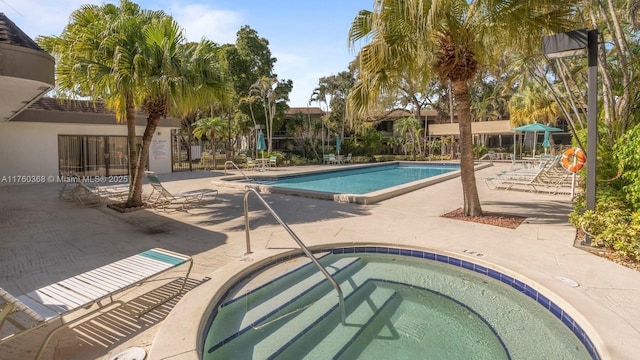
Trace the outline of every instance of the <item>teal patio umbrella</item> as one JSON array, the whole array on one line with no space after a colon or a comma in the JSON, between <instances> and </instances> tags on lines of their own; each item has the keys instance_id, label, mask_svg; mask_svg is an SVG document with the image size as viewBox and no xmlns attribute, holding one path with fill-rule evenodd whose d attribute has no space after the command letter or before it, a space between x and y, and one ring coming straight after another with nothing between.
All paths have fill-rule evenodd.
<instances>
[{"instance_id":1,"label":"teal patio umbrella","mask_svg":"<svg viewBox=\"0 0 640 360\"><path fill-rule=\"evenodd\" d=\"M534 134L533 156L535 156L535 145L537 137L537 133L540 132L550 133L553 132L559 132L563 131L562 129L538 123L533 123L526 125L520 126L512 129L513 131L526 132L533 132ZM544 147L544 142L543 145Z\"/></svg>"},{"instance_id":2,"label":"teal patio umbrella","mask_svg":"<svg viewBox=\"0 0 640 360\"><path fill-rule=\"evenodd\" d=\"M256 148L259 151L265 152L263 151L267 149L263 133L261 129L260 132L258 134ZM264 157L262 152L262 154L261 156L262 158Z\"/></svg>"},{"instance_id":3,"label":"teal patio umbrella","mask_svg":"<svg viewBox=\"0 0 640 360\"><path fill-rule=\"evenodd\" d=\"M551 145L550 140L550 133L549 131L545 131L544 135L544 139L542 145L544 147L545 151L545 156L549 147L550 148Z\"/></svg>"}]
</instances>

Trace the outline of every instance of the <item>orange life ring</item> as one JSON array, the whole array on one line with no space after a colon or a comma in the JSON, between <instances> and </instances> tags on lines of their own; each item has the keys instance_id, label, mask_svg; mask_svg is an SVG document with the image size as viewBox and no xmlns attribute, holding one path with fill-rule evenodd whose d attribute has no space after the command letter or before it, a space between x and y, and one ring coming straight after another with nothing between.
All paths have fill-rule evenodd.
<instances>
[{"instance_id":1,"label":"orange life ring","mask_svg":"<svg viewBox=\"0 0 640 360\"><path fill-rule=\"evenodd\" d=\"M586 156L584 152L581 148L576 147L572 147L563 153L562 158L562 165L565 170L575 173L579 171L583 167L586 162Z\"/></svg>"}]
</instances>

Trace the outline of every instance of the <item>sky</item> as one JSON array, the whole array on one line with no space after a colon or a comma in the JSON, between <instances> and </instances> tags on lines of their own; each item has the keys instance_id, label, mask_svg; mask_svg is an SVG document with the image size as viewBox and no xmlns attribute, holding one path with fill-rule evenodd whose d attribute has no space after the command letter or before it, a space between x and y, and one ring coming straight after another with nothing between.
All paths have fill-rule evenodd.
<instances>
[{"instance_id":1,"label":"sky","mask_svg":"<svg viewBox=\"0 0 640 360\"><path fill-rule=\"evenodd\" d=\"M143 9L162 10L173 16L184 30L189 41L200 41L203 37L220 44L235 43L236 33L242 26L247 25L258 32L259 36L267 39L273 57L277 58L274 70L280 80L289 79L293 80L293 89L290 95L289 107L306 107L320 77L334 75L345 70L356 55L356 50L349 48L347 38L351 23L361 9L372 10L374 0L326 0L318 1L296 0L183 0L135 0ZM0 0L0 10L24 32L33 39L41 35L60 35L68 23L70 14L85 4L120 3L113 0Z\"/></svg>"}]
</instances>

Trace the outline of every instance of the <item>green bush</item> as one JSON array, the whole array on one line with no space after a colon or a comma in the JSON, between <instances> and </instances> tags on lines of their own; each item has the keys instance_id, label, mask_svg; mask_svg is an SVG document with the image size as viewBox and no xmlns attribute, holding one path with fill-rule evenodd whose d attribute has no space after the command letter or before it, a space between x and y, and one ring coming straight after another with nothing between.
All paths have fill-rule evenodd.
<instances>
[{"instance_id":1,"label":"green bush","mask_svg":"<svg viewBox=\"0 0 640 360\"><path fill-rule=\"evenodd\" d=\"M613 188L605 187L598 190L598 200L595 210L584 211L584 195L577 199L574 210L570 215L570 222L591 235L593 245L611 249L620 255L634 261L640 261L640 211L634 211L625 198L625 194Z\"/></svg>"}]
</instances>

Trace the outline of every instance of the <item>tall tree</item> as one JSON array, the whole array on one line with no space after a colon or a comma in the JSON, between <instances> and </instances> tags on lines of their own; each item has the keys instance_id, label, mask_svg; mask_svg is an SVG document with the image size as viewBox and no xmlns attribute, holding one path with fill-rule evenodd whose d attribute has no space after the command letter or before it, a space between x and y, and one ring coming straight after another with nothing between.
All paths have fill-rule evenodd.
<instances>
[{"instance_id":1,"label":"tall tree","mask_svg":"<svg viewBox=\"0 0 640 360\"><path fill-rule=\"evenodd\" d=\"M216 158L217 148L216 144L218 139L218 134L225 130L225 127L227 127L227 120L220 117L211 118L210 117L200 119L193 124L193 134L198 140L202 140L203 137L207 137L211 141L212 145L213 165L213 169L216 169Z\"/></svg>"},{"instance_id":2,"label":"tall tree","mask_svg":"<svg viewBox=\"0 0 640 360\"><path fill-rule=\"evenodd\" d=\"M226 94L224 80L217 66L217 58L202 50L212 47L209 41L204 40L196 46L187 46L181 29L174 20L163 12L143 10L137 5L127 0L121 0L120 5L106 4L102 6L86 5L72 13L70 22L59 36L42 37L38 39L42 47L56 57L56 69L57 87L60 93L69 96L82 96L104 101L106 106L114 112L118 121L126 120L129 140L131 188L127 203L128 208L142 205L142 182L153 135L161 118L167 115L171 108L189 107L205 98L225 99ZM141 108L149 113L143 137L143 144L139 152L135 143L135 112Z\"/></svg>"},{"instance_id":3,"label":"tall tree","mask_svg":"<svg viewBox=\"0 0 640 360\"><path fill-rule=\"evenodd\" d=\"M560 109L556 101L545 93L545 89L533 82L529 82L510 98L509 105L510 118L512 126L517 126L524 125L536 122L548 125L555 125L557 118L561 113Z\"/></svg>"},{"instance_id":4,"label":"tall tree","mask_svg":"<svg viewBox=\"0 0 640 360\"><path fill-rule=\"evenodd\" d=\"M365 109L368 102L375 100L377 94L387 91L393 84L385 72L398 68L432 72L444 83L451 82L455 99L460 132L461 176L464 204L464 214L470 216L481 216L482 210L475 181L469 88L480 66L490 64L507 49L529 52L539 48L540 40L544 34L566 31L571 28L571 17L575 9L571 1L545 0L536 1L516 0L507 2L492 0L447 0L443 1L405 0L375 0L373 11L362 10L354 20L349 33L349 41L353 45L361 41L369 42L359 50L360 68L360 79L364 85L364 90L349 103L356 105L356 111ZM430 68L422 68L418 64L431 64Z\"/></svg>"}]
</instances>

